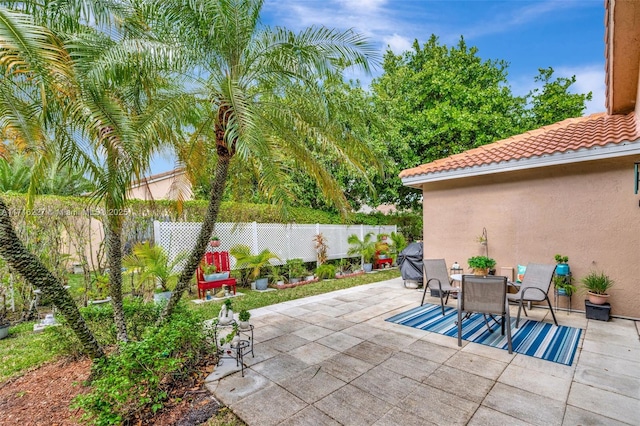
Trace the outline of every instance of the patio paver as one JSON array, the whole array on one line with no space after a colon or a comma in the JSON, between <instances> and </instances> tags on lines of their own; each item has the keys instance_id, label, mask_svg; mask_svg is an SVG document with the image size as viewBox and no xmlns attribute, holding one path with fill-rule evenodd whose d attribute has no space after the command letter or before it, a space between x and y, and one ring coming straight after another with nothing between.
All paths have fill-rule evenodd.
<instances>
[{"instance_id":1,"label":"patio paver","mask_svg":"<svg viewBox=\"0 0 640 426\"><path fill-rule=\"evenodd\" d=\"M255 327L255 357L245 356L245 378L238 373L207 383L207 388L249 425L443 425L570 425L583 424L640 425L640 354L639 325L634 321L615 318L607 322L586 319L583 312L556 312L559 324L585 328L573 364L568 366L464 341L462 347L457 347L457 339L384 321L394 314L419 305L423 292L403 287L401 279L394 279L252 310L252 323ZM529 311L530 318L552 322L548 309L535 307ZM428 297L427 302L439 304L439 299ZM448 304L455 307L455 299Z\"/></svg>"}]
</instances>

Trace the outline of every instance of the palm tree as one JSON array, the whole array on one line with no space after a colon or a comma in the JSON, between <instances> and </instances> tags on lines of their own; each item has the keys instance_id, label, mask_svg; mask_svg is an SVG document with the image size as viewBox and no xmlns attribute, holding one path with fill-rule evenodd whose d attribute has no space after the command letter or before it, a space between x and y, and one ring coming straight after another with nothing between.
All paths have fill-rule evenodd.
<instances>
[{"instance_id":1,"label":"palm tree","mask_svg":"<svg viewBox=\"0 0 640 426\"><path fill-rule=\"evenodd\" d=\"M148 242L136 244L132 249L132 253L123 259L123 264L128 268L134 268L139 270L139 279L143 282L151 278L155 279L153 284L159 284L165 292L169 290L169 284L179 275L175 271L178 266L186 257L186 253L179 253L173 260L169 260L169 257L162 247L156 245L152 245Z\"/></svg>"},{"instance_id":2,"label":"palm tree","mask_svg":"<svg viewBox=\"0 0 640 426\"><path fill-rule=\"evenodd\" d=\"M256 280L260 277L263 270L271 265L270 260L273 259L280 260L279 256L267 249L263 249L260 253L253 255L249 246L241 244L240 245L236 245L230 248L229 253L236 258L236 266L239 270L245 268L250 270L249 275L250 279Z\"/></svg>"},{"instance_id":3,"label":"palm tree","mask_svg":"<svg viewBox=\"0 0 640 426\"><path fill-rule=\"evenodd\" d=\"M217 161L210 183L209 203L200 232L172 297L165 308L163 319L168 317L186 289L206 249L207 242L213 231L229 174L236 167L253 170L258 176L258 186L277 204L285 206L289 194L283 183L289 167L303 169L318 182L326 198L332 200L340 210L346 211L348 204L338 184L316 157L317 153L328 152L336 153L365 177L366 166L377 163L368 146L352 135L348 128L333 119L334 102L323 88L322 81L349 66L359 67L368 72L370 59L375 52L364 38L352 31L341 32L323 27L311 27L296 34L284 28L270 28L259 23L263 0L196 0L188 2L165 2L161 7L163 15L157 22L171 22L171 28L157 29L165 38L183 42L199 73L195 83L206 106L193 139L214 144ZM188 164L191 158L182 158Z\"/></svg>"},{"instance_id":4,"label":"palm tree","mask_svg":"<svg viewBox=\"0 0 640 426\"><path fill-rule=\"evenodd\" d=\"M348 255L360 255L361 259L361 266L364 270L364 263L370 263L375 255L376 249L376 241L373 237L374 234L370 232L366 234L362 240L355 234L350 235L347 240L347 241L350 246L347 252Z\"/></svg>"},{"instance_id":5,"label":"palm tree","mask_svg":"<svg viewBox=\"0 0 640 426\"><path fill-rule=\"evenodd\" d=\"M49 32L64 59L64 82L57 81L47 91L53 101L49 110L35 126L22 129L20 135L48 137L57 145L40 151L62 153L63 165L72 164L90 177L97 187L92 196L93 203L101 203L104 208L103 220L109 272L109 294L112 300L118 339L123 342L128 339L122 304L122 230L131 180L139 179L148 169L150 156L161 142L173 141L180 136L180 124L174 120L191 105L162 73L170 70L165 56L173 57L171 50L163 44L148 38L138 20L139 10L125 3L118 3L118 12L123 25L113 30L120 38L116 41L100 29L80 24L79 10L70 4L62 3L62 8L69 7L70 11L58 9L61 5L49 4L40 7L28 4L24 7L60 32ZM43 180L46 170L45 163L35 166L31 178L32 185ZM96 23L109 23L102 10L96 9ZM33 90L27 83L18 81L17 87ZM84 5L93 11L91 1ZM26 104L24 116L30 110Z\"/></svg>"},{"instance_id":6,"label":"palm tree","mask_svg":"<svg viewBox=\"0 0 640 426\"><path fill-rule=\"evenodd\" d=\"M0 11L0 71L4 76L0 81L0 134L7 140L12 140L18 147L32 152L42 150L48 141L43 124L47 117L42 98L48 99L50 92L43 90L38 96L38 89L55 89L65 85L71 73L65 51L61 49L54 34L47 28L35 24L31 16L6 9L2 7ZM42 263L39 259L29 252L17 236L4 200L0 199L0 254L8 264L34 286L40 288L43 292L55 305L63 315L89 355L95 358L104 356L103 350L87 326L74 301L61 283Z\"/></svg>"}]
</instances>

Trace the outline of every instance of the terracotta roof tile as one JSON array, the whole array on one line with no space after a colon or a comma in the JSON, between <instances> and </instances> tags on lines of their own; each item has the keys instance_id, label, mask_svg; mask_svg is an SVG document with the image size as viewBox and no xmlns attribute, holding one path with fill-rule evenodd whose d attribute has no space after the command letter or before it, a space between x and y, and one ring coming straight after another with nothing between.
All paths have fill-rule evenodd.
<instances>
[{"instance_id":1,"label":"terracotta roof tile","mask_svg":"<svg viewBox=\"0 0 640 426\"><path fill-rule=\"evenodd\" d=\"M604 113L597 113L587 116L567 119L550 125L454 155L412 168L404 170L400 173L400 177L404 178L437 172L443 172L516 160L525 159L578 150L630 141L640 140L640 128L634 113L623 115L608 115Z\"/></svg>"}]
</instances>

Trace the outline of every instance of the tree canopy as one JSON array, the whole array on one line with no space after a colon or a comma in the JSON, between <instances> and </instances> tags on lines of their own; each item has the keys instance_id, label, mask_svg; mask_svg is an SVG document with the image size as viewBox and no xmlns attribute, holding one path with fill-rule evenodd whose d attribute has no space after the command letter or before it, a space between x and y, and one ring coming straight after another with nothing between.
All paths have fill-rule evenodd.
<instances>
[{"instance_id":1,"label":"tree canopy","mask_svg":"<svg viewBox=\"0 0 640 426\"><path fill-rule=\"evenodd\" d=\"M391 161L387 164L388 178L374 180L379 196L378 201L392 203L406 207L415 207L421 194L402 186L397 175L402 170L455 154L548 124L579 115L585 110L585 101L591 99L591 94L573 94L569 91L576 77L552 79L553 68L541 69L534 81L542 84L542 89L534 89L525 97L514 96L508 82L508 63L502 60L482 60L476 47L468 47L462 36L456 46L446 47L434 36L421 46L416 39L411 50L398 55L388 50L384 56L383 75L373 81L371 96L377 113L384 121L384 131L373 135L379 145L386 146L386 155Z\"/></svg>"}]
</instances>

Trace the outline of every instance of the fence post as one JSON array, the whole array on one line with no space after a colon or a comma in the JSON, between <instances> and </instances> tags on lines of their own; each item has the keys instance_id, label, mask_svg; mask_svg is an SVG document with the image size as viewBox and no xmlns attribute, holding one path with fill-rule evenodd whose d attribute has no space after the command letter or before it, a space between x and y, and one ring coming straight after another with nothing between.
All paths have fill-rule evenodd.
<instances>
[{"instance_id":1,"label":"fence post","mask_svg":"<svg viewBox=\"0 0 640 426\"><path fill-rule=\"evenodd\" d=\"M159 244L160 240L160 222L156 220L154 220L153 224L154 236L153 241L154 239L154 244Z\"/></svg>"},{"instance_id":2,"label":"fence post","mask_svg":"<svg viewBox=\"0 0 640 426\"><path fill-rule=\"evenodd\" d=\"M321 233L320 230L320 224L318 223L316 223L316 235L319 235ZM316 268L320 266L320 263L318 261L318 253L316 248Z\"/></svg>"},{"instance_id":3,"label":"fence post","mask_svg":"<svg viewBox=\"0 0 640 426\"><path fill-rule=\"evenodd\" d=\"M252 247L252 252L255 254L259 253L258 252L258 237L257 226L257 222L254 221L252 224L252 240L253 238Z\"/></svg>"}]
</instances>

